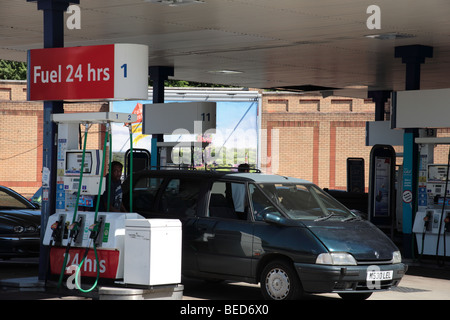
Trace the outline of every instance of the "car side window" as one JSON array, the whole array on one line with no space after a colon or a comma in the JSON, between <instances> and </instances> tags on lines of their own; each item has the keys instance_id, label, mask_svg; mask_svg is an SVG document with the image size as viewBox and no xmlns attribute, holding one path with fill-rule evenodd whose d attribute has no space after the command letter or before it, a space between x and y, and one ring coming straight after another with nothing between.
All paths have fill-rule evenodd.
<instances>
[{"instance_id":1,"label":"car side window","mask_svg":"<svg viewBox=\"0 0 450 320\"><path fill-rule=\"evenodd\" d=\"M170 180L162 194L160 203L159 204L159 212L169 215L182 218L183 217L193 216L196 214L198 205L199 193L201 183L194 179L180 179L176 178Z\"/></svg>"},{"instance_id":2,"label":"car side window","mask_svg":"<svg viewBox=\"0 0 450 320\"><path fill-rule=\"evenodd\" d=\"M237 219L246 220L246 215L247 211L246 209L247 205L245 183L226 182L218 181L213 183L211 190L210 200L208 209L208 216L213 217L231 219Z\"/></svg>"},{"instance_id":3,"label":"car side window","mask_svg":"<svg viewBox=\"0 0 450 320\"><path fill-rule=\"evenodd\" d=\"M264 214L269 213L281 216L281 214L274 206L264 193L258 188L253 184L249 184L249 190L251 202L253 210L253 214L255 221L260 221L264 219Z\"/></svg>"},{"instance_id":4,"label":"car side window","mask_svg":"<svg viewBox=\"0 0 450 320\"><path fill-rule=\"evenodd\" d=\"M133 206L134 210L142 212L148 212L152 211L154 206L157 193L164 179L163 178L143 176L136 183L133 189Z\"/></svg>"}]
</instances>

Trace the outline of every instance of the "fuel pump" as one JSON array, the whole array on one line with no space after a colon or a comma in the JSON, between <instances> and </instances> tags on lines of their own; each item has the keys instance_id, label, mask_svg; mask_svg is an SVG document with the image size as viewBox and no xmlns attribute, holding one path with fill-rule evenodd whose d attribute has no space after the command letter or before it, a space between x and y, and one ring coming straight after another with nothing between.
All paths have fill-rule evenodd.
<instances>
[{"instance_id":1,"label":"fuel pump","mask_svg":"<svg viewBox=\"0 0 450 320\"><path fill-rule=\"evenodd\" d=\"M65 267L80 264L77 270L81 269L82 264L86 258L91 246L88 242L88 233L96 234L95 240L108 212L98 217L98 203L103 192L105 179L103 175L107 142L109 135L109 124L114 119L121 122L130 116L118 114L102 113L91 113L87 114L54 115L54 121L58 123L58 164L57 183L59 192L57 196L57 212L49 218L49 224L54 228L49 240L47 231L44 237L44 245L48 244L51 246L50 253L50 274L59 274L58 288L62 283L63 278L67 273ZM86 150L89 127L96 123L104 123L107 129L103 150ZM82 150L77 149L78 139L78 128L81 123L85 126L84 142ZM94 242L94 248L95 258L91 261L96 261L96 265L91 266L90 269L97 270L96 277L98 281L100 267L96 247ZM81 254L77 250L81 247L86 247L85 253L79 264ZM85 197L82 202L84 208L91 211L79 211L81 197ZM97 196L97 208L92 212L94 195ZM94 226L91 230L87 227L90 225ZM54 242L57 246L52 246Z\"/></svg>"},{"instance_id":2,"label":"fuel pump","mask_svg":"<svg viewBox=\"0 0 450 320\"><path fill-rule=\"evenodd\" d=\"M182 141L184 142L157 142L157 150L160 157L160 167L189 167L193 168L199 165L203 165L205 162L205 158L204 154L205 148L210 144L207 142Z\"/></svg>"},{"instance_id":3,"label":"fuel pump","mask_svg":"<svg viewBox=\"0 0 450 320\"><path fill-rule=\"evenodd\" d=\"M58 289L62 284L64 277L69 277L75 270L75 288L83 292L89 292L95 288L99 280L112 280L118 283L122 283L124 278L125 261L126 225L128 220L149 220L136 213L111 212L99 212L100 197L105 189L105 180L103 176L108 138L110 138L109 128L111 122L129 123L135 121L136 115L110 112L100 113L55 114L52 120L58 123L58 163L57 188L60 192L57 197L57 211L49 217L42 244L50 246L50 275L59 276ZM86 144L89 127L94 124L105 124L107 131L105 135L103 150L87 150ZM85 125L85 132L82 150L78 150L78 128L80 123ZM80 276L96 279L93 285L90 289L82 289ZM79 211L80 204L85 205L81 196L93 197L87 211ZM180 249L179 263L181 268L181 236L180 241L176 244ZM171 283L180 282L175 276ZM154 243L166 243L156 239ZM177 231L181 234L181 223ZM92 203L96 195L96 204ZM76 188L76 196L73 195Z\"/></svg>"},{"instance_id":4,"label":"fuel pump","mask_svg":"<svg viewBox=\"0 0 450 320\"><path fill-rule=\"evenodd\" d=\"M430 255L445 258L450 252L446 245L450 238L450 233L445 230L446 226L446 220L450 215L450 186L448 182L450 163L450 149L448 156L448 163L444 164L434 163L434 149L437 144L448 143L450 142L434 137L421 137L416 139L416 143L419 143L420 157L418 191L418 210L416 214L413 226L413 231L416 236L416 241L420 258L424 255Z\"/></svg>"},{"instance_id":5,"label":"fuel pump","mask_svg":"<svg viewBox=\"0 0 450 320\"><path fill-rule=\"evenodd\" d=\"M423 226L422 241L421 243L422 245L420 256L420 259L423 255L425 236L428 230L429 232L430 220L431 222L433 212L431 211L427 211L425 217L423 218L424 228Z\"/></svg>"}]
</instances>

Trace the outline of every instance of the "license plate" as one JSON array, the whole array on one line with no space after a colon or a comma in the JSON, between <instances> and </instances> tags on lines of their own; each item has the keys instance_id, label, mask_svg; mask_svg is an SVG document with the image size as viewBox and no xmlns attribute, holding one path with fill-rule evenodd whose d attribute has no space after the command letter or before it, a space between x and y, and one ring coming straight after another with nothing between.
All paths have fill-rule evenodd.
<instances>
[{"instance_id":1,"label":"license plate","mask_svg":"<svg viewBox=\"0 0 450 320\"><path fill-rule=\"evenodd\" d=\"M393 276L393 271L391 270L387 271L368 271L367 274L366 280L369 281L375 281L392 280Z\"/></svg>"}]
</instances>

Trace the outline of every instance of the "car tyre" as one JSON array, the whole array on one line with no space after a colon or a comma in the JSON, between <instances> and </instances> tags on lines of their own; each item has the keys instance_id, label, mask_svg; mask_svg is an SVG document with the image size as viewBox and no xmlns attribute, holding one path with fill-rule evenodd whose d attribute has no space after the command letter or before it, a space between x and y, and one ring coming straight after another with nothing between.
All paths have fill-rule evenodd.
<instances>
[{"instance_id":1,"label":"car tyre","mask_svg":"<svg viewBox=\"0 0 450 320\"><path fill-rule=\"evenodd\" d=\"M360 300L360 301L368 299L372 294L372 292L368 292L366 293L340 293L338 294L342 299L347 300L352 300L357 301L355 300Z\"/></svg>"},{"instance_id":2,"label":"car tyre","mask_svg":"<svg viewBox=\"0 0 450 320\"><path fill-rule=\"evenodd\" d=\"M277 260L271 262L266 265L261 274L260 286L261 288L263 297L268 300L295 300L301 298L303 291L299 278L291 263L283 260Z\"/></svg>"}]
</instances>

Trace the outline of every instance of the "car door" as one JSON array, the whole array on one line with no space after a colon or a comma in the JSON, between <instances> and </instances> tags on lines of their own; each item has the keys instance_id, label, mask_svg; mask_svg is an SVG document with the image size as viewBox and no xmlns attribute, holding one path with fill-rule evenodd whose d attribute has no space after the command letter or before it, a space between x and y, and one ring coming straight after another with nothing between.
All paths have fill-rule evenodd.
<instances>
[{"instance_id":1,"label":"car door","mask_svg":"<svg viewBox=\"0 0 450 320\"><path fill-rule=\"evenodd\" d=\"M204 210L204 200L208 187L208 180L193 177L192 175L187 177L180 175L176 172L160 174L156 174L150 173L143 175L137 177L133 191L134 210L147 218L178 219L182 222L182 263L183 271L198 270L195 253L194 240L195 235L193 228L194 223L198 214Z\"/></svg>"},{"instance_id":2,"label":"car door","mask_svg":"<svg viewBox=\"0 0 450 320\"><path fill-rule=\"evenodd\" d=\"M247 219L248 205L246 187L245 183L221 181L216 181L212 183L207 209L204 216L198 218L195 224L195 229L197 234L196 241L197 260L199 271L211 273L244 277L251 277L251 267L253 256L253 224L251 220ZM234 210L237 206L237 197L233 197L233 192L241 192L241 198L244 204L241 208L242 212Z\"/></svg>"},{"instance_id":3,"label":"car door","mask_svg":"<svg viewBox=\"0 0 450 320\"><path fill-rule=\"evenodd\" d=\"M178 176L174 175L173 177L167 179L158 199L156 206L159 217L178 219L182 222L183 234L182 247L183 245L182 256L182 262L183 272L197 271L196 249L195 244L196 235L193 229L199 213L204 211L204 200L208 185L208 180L191 177Z\"/></svg>"}]
</instances>

